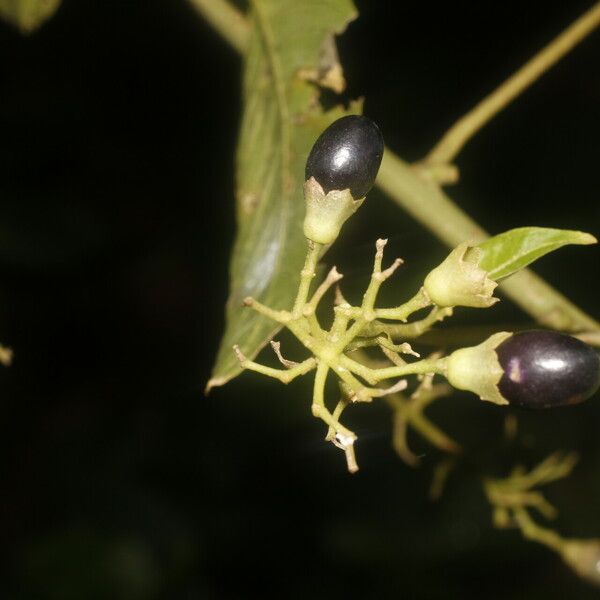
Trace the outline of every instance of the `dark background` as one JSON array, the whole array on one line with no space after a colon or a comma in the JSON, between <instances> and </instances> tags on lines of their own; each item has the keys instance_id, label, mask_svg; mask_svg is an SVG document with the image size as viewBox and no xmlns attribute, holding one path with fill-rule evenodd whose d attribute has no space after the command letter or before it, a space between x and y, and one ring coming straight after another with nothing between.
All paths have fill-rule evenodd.
<instances>
[{"instance_id":1,"label":"dark background","mask_svg":"<svg viewBox=\"0 0 600 600\"><path fill-rule=\"evenodd\" d=\"M502 440L503 411L462 395L438 404L429 413L468 448L469 464L454 475L440 504L426 500L432 469L440 456L415 436L411 441L424 460L421 470L407 468L390 448L390 415L379 404L348 411L347 422L358 431L360 474L348 476L341 453L323 442L324 427L309 415L309 382L300 381L285 389L276 382L247 373L207 398L202 393L222 331L229 251L234 234L233 155L240 114L240 58L181 0L66 0L55 17L29 38L0 23L0 340L15 349L14 365L0 370L2 484L0 489L1 597L19 599L167 599L272 597L281 598L595 598L600 594L575 578L553 553L521 539L516 531L494 531L479 483L481 473L502 475L518 457L530 466L554 449L578 449L583 458L570 480L550 486L547 496L562 509L556 527L569 536L600 537L600 401L557 412L521 414L519 441L511 448ZM362 15L339 40L351 96L366 96L365 112L379 123L389 146L409 160L419 159L458 117L590 5L589 1L452 2L434 9L429 3L371 2L358 2ZM491 232L531 224L600 232L598 193L598 141L600 137L600 35L595 33L474 139L458 157L463 181L449 192ZM412 287L444 254L444 248L379 192L374 192L331 255L357 291L365 284L375 237L390 237L390 255L402 254L408 265L395 281ZM540 262L537 270L598 318L596 291L598 248L568 248ZM459 313L458 322L527 320L506 302L492 311Z\"/></svg>"}]
</instances>

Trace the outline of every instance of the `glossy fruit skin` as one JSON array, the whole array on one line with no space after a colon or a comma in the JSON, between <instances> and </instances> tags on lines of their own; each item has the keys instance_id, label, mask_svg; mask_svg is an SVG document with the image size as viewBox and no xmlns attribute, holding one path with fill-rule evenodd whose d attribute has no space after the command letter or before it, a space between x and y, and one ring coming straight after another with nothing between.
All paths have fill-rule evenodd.
<instances>
[{"instance_id":1,"label":"glossy fruit skin","mask_svg":"<svg viewBox=\"0 0 600 600\"><path fill-rule=\"evenodd\" d=\"M353 199L363 198L372 187L383 157L384 145L382 134L376 124L368 118L360 115L349 115L336 120L322 133L313 146L306 163L305 180L313 176L327 194L331 190L350 189Z\"/></svg>"},{"instance_id":2,"label":"glossy fruit skin","mask_svg":"<svg viewBox=\"0 0 600 600\"><path fill-rule=\"evenodd\" d=\"M529 408L549 408L579 403L593 395L600 385L600 358L594 349L574 337L553 331L533 330L516 333L497 346L496 351L499 361L504 373L498 384L499 391L511 405Z\"/></svg>"}]
</instances>

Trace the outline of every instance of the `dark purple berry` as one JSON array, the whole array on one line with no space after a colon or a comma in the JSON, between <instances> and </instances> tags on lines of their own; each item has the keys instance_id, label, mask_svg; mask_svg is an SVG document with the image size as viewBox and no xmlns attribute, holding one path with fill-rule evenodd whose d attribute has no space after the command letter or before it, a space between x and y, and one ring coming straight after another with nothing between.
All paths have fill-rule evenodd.
<instances>
[{"instance_id":1,"label":"dark purple berry","mask_svg":"<svg viewBox=\"0 0 600 600\"><path fill-rule=\"evenodd\" d=\"M372 187L381 163L384 147L383 138L376 124L366 117L358 115L350 115L336 120L322 133L313 146L306 163L305 180L313 176L326 193L333 190L349 189L354 199L364 198Z\"/></svg>"},{"instance_id":2,"label":"dark purple berry","mask_svg":"<svg viewBox=\"0 0 600 600\"><path fill-rule=\"evenodd\" d=\"M512 405L530 408L548 408L579 403L593 395L600 385L600 359L594 349L574 337L553 331L534 330L516 333L498 345L496 351L501 366L504 372L498 384L498 388L503 397Z\"/></svg>"}]
</instances>

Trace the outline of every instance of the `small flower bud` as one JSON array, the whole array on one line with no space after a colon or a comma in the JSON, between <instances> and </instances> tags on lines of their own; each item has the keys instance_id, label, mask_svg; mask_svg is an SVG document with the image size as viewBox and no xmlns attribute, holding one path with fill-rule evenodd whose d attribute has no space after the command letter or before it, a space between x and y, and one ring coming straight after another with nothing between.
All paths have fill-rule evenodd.
<instances>
[{"instance_id":1,"label":"small flower bud","mask_svg":"<svg viewBox=\"0 0 600 600\"><path fill-rule=\"evenodd\" d=\"M499 300L492 295L498 283L488 278L487 272L478 266L482 256L482 250L465 242L456 247L441 264L427 275L424 283L424 287L432 302L438 306L443 307L465 306L470 307L489 307Z\"/></svg>"},{"instance_id":2,"label":"small flower bud","mask_svg":"<svg viewBox=\"0 0 600 600\"><path fill-rule=\"evenodd\" d=\"M328 127L315 142L307 160L305 175L304 194L307 206L304 228L304 234L308 239L321 244L330 244L336 239L343 224L358 208L373 185L383 154L383 139L377 126L368 118L357 115L350 115L337 120Z\"/></svg>"}]
</instances>

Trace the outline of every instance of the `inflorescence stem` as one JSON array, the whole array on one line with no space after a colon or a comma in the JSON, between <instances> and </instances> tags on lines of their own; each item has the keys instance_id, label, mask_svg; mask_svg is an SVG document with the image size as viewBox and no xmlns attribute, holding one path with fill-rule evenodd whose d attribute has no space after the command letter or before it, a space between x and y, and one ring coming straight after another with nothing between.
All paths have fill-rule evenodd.
<instances>
[{"instance_id":1,"label":"inflorescence stem","mask_svg":"<svg viewBox=\"0 0 600 600\"><path fill-rule=\"evenodd\" d=\"M398 258L387 268L383 268L383 253L387 240L379 239L377 243L372 275L360 306L352 306L342 299L334 309L334 320L329 330L323 330L316 316L316 311L323 297L343 276L334 267L310 298L310 289L323 245L309 241L305 263L300 275L298 291L292 311L276 311L251 298L244 300L245 305L284 326L308 349L312 356L299 364L283 359L278 343L271 345L284 368L274 368L247 359L236 345L234 349L242 367L276 379L286 384L298 377L316 369L313 391L312 413L328 426L327 439L345 451L349 471L353 472L358 469L353 446L357 436L339 422L339 418L346 405L353 402L370 402L374 398L389 396L405 388L407 384L402 378L407 375L431 376L444 373L446 360L437 357L408 362L401 359L400 354L418 355L406 344L393 344L389 333L394 326L378 321L382 319L405 322L413 313L432 304L424 289L401 306L384 309L375 309L379 288L403 262ZM371 367L349 357L347 353L364 346L379 346L389 361L386 366ZM345 396L331 413L325 401L325 384L330 371L338 377ZM407 333L417 334L442 319L450 311L434 308L430 314L421 321L402 325ZM384 380L398 380L389 387L373 387Z\"/></svg>"}]
</instances>

